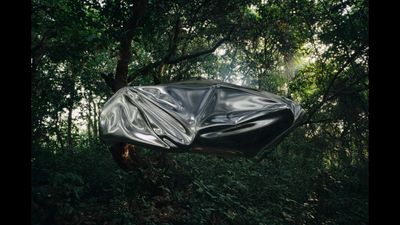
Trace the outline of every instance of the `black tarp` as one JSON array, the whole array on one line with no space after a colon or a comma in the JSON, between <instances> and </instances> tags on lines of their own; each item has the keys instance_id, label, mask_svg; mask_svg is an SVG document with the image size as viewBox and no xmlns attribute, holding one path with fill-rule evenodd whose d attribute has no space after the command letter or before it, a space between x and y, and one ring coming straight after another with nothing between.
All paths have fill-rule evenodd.
<instances>
[{"instance_id":1,"label":"black tarp","mask_svg":"<svg viewBox=\"0 0 400 225\"><path fill-rule=\"evenodd\" d=\"M303 117L304 112L299 105L289 99L266 92L262 92L226 83L210 80L197 80L151 86L138 86L122 88L107 101L102 110L100 117L100 137L107 143L130 143L154 149L162 149L171 152L182 152L194 150L200 151L205 149L241 153L247 156L252 156L276 142L298 124Z\"/></svg>"}]
</instances>

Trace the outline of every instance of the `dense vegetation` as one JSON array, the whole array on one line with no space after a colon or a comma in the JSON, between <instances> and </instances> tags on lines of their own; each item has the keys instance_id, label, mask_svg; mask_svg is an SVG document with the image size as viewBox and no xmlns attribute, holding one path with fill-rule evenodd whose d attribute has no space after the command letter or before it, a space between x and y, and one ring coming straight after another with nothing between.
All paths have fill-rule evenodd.
<instances>
[{"instance_id":1,"label":"dense vegetation","mask_svg":"<svg viewBox=\"0 0 400 225\"><path fill-rule=\"evenodd\" d=\"M32 224L269 224L368 224L368 0L218 0L169 0L165 1L149 0L77 0L73 1L49 0L33 0L31 52L32 90L31 106L32 112ZM299 102L307 112L305 121L278 145L252 158L230 158L212 155L188 154L168 154L164 163L149 160L149 166L128 172L120 169L113 160L107 146L98 139L98 118L102 105L116 90L127 85L150 85L198 78L215 79L277 93ZM158 159L159 153L144 149L142 154L149 159Z\"/></svg>"}]
</instances>

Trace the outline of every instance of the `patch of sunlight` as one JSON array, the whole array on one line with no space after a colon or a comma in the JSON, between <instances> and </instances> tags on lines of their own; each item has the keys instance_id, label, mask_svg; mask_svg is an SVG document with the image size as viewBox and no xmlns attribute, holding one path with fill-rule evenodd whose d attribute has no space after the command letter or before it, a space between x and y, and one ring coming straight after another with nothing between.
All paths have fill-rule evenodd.
<instances>
[{"instance_id":1,"label":"patch of sunlight","mask_svg":"<svg viewBox=\"0 0 400 225\"><path fill-rule=\"evenodd\" d=\"M332 153L326 153L324 157L323 158L323 164L326 169L330 169L334 167L338 167L339 166L338 157L336 154Z\"/></svg>"},{"instance_id":2,"label":"patch of sunlight","mask_svg":"<svg viewBox=\"0 0 400 225\"><path fill-rule=\"evenodd\" d=\"M325 46L311 43L312 42L306 42L301 48L301 50L308 53L303 54L302 59L302 63L305 64L311 64L316 62L318 58L318 56L320 52L324 52L325 48ZM321 48L319 49L315 49L319 47Z\"/></svg>"},{"instance_id":3,"label":"patch of sunlight","mask_svg":"<svg viewBox=\"0 0 400 225\"><path fill-rule=\"evenodd\" d=\"M97 1L102 8L105 4L105 0L97 0Z\"/></svg>"},{"instance_id":4,"label":"patch of sunlight","mask_svg":"<svg viewBox=\"0 0 400 225\"><path fill-rule=\"evenodd\" d=\"M256 13L257 9L258 11L258 6L251 4L248 8L250 11Z\"/></svg>"},{"instance_id":5,"label":"patch of sunlight","mask_svg":"<svg viewBox=\"0 0 400 225\"><path fill-rule=\"evenodd\" d=\"M87 132L88 120L89 113L87 109L87 105L89 104L88 100L85 98L81 98L80 102L73 108L72 115L72 121L73 125L77 130L79 134L83 134ZM66 121L68 120L68 109L64 108L60 115L61 119L61 120ZM101 102L101 98L97 96L92 96L94 102ZM85 91L83 87L77 92L83 94ZM45 118L45 121L50 123L52 119L50 118ZM99 116L100 112L100 110L96 108L97 116ZM93 108L92 109L92 118L94 114Z\"/></svg>"},{"instance_id":6,"label":"patch of sunlight","mask_svg":"<svg viewBox=\"0 0 400 225\"><path fill-rule=\"evenodd\" d=\"M222 56L226 54L227 50L228 49L224 46L226 45L222 45L214 51L213 54L217 56Z\"/></svg>"},{"instance_id":7,"label":"patch of sunlight","mask_svg":"<svg viewBox=\"0 0 400 225\"><path fill-rule=\"evenodd\" d=\"M353 6L347 5L343 10L341 13L342 16L349 14L352 10L353 8Z\"/></svg>"},{"instance_id":8,"label":"patch of sunlight","mask_svg":"<svg viewBox=\"0 0 400 225\"><path fill-rule=\"evenodd\" d=\"M57 70L60 72L65 72L66 67L65 63L59 63L57 66Z\"/></svg>"},{"instance_id":9,"label":"patch of sunlight","mask_svg":"<svg viewBox=\"0 0 400 225\"><path fill-rule=\"evenodd\" d=\"M344 121L342 120L340 120L336 123L334 123L338 125L339 131L341 133L345 132L344 131Z\"/></svg>"},{"instance_id":10,"label":"patch of sunlight","mask_svg":"<svg viewBox=\"0 0 400 225\"><path fill-rule=\"evenodd\" d=\"M285 82L282 86L278 87L278 90L284 93L288 93L289 88L287 83Z\"/></svg>"},{"instance_id":11,"label":"patch of sunlight","mask_svg":"<svg viewBox=\"0 0 400 225\"><path fill-rule=\"evenodd\" d=\"M321 129L318 125L318 127L315 128L317 129L311 130L311 129L306 132L305 135L306 138L311 138L320 134L321 130Z\"/></svg>"},{"instance_id":12,"label":"patch of sunlight","mask_svg":"<svg viewBox=\"0 0 400 225\"><path fill-rule=\"evenodd\" d=\"M249 16L250 15L256 19L257 20L261 19L261 15L258 12L258 6L251 4L249 5L251 6L247 6L246 9L246 14L247 12Z\"/></svg>"}]
</instances>

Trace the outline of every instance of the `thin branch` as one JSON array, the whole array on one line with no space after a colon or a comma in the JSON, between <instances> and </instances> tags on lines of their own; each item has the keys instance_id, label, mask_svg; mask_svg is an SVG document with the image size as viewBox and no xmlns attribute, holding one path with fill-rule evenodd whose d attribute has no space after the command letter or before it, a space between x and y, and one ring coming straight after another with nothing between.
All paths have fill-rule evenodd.
<instances>
[{"instance_id":1,"label":"thin branch","mask_svg":"<svg viewBox=\"0 0 400 225\"><path fill-rule=\"evenodd\" d=\"M162 59L155 62L149 64L139 69L138 69L134 72L128 77L128 83L129 83L136 79L137 76L142 75L147 75L149 71L161 65L162 64L176 64L181 62L199 57L208 54L212 53L220 46L225 42L229 40L232 33L233 33L234 27L232 27L227 36L216 42L211 48L199 51L195 51L186 55L181 56L176 58L166 60L166 56L165 55Z\"/></svg>"},{"instance_id":2,"label":"thin branch","mask_svg":"<svg viewBox=\"0 0 400 225\"><path fill-rule=\"evenodd\" d=\"M328 118L328 119L312 120L309 121L305 124L310 124L325 123L330 123L338 121L336 119Z\"/></svg>"},{"instance_id":3,"label":"thin branch","mask_svg":"<svg viewBox=\"0 0 400 225\"><path fill-rule=\"evenodd\" d=\"M165 62L169 61L171 58L176 52L179 40L179 37L181 25L181 21L178 14L178 18L176 20L175 25L173 31L173 35L169 44L169 49L167 53L163 59Z\"/></svg>"},{"instance_id":4,"label":"thin branch","mask_svg":"<svg viewBox=\"0 0 400 225\"><path fill-rule=\"evenodd\" d=\"M309 112L306 120L302 123L299 125L301 126L308 123L317 111L327 102L328 98L330 98L329 94L335 82L341 73L347 68L349 64L355 60L358 56L358 55L362 53L362 51L360 50L353 54L353 56L345 63L344 63L342 67L333 75L326 88L322 96L322 101L319 102L313 106Z\"/></svg>"},{"instance_id":5,"label":"thin branch","mask_svg":"<svg viewBox=\"0 0 400 225\"><path fill-rule=\"evenodd\" d=\"M190 53L190 54L179 57L168 61L168 64L175 64L180 62L183 61L191 59L204 55L212 53L222 44L230 39L230 34L228 34L228 35L217 42L209 49L204 50Z\"/></svg>"}]
</instances>

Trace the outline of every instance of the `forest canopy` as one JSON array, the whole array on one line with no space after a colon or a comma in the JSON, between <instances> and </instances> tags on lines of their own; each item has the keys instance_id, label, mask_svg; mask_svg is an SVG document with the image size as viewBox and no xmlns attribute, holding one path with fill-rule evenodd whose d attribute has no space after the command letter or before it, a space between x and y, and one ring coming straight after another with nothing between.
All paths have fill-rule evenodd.
<instances>
[{"instance_id":1,"label":"forest canopy","mask_svg":"<svg viewBox=\"0 0 400 225\"><path fill-rule=\"evenodd\" d=\"M32 224L368 224L368 108L369 88L368 53L369 49L368 30L369 11L368 0L194 0L190 1L180 0L77 0L73 1L49 0L31 0L31 52L32 190ZM158 166L127 172L119 168L113 160L107 146L99 138L99 115L105 102L121 87L153 85L193 79L213 79L274 93L296 101L305 109L306 117L303 123L278 145L254 158L227 158L219 156L191 154L167 154L167 166ZM151 158L157 153L145 150L143 154Z\"/></svg>"}]
</instances>

